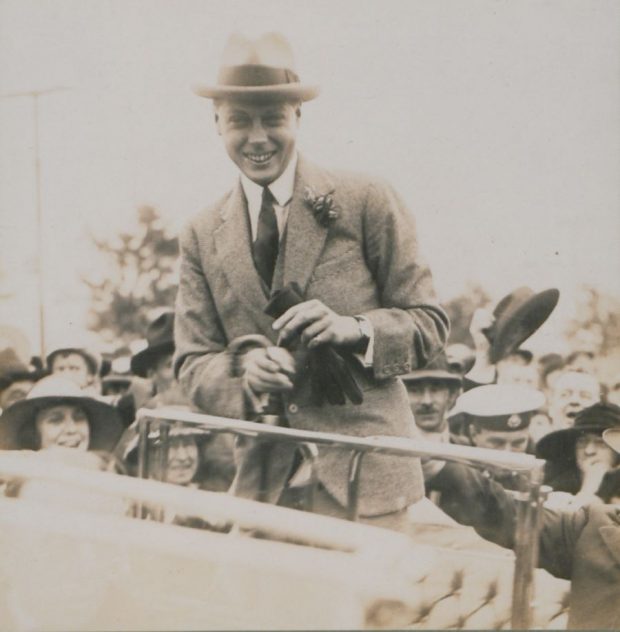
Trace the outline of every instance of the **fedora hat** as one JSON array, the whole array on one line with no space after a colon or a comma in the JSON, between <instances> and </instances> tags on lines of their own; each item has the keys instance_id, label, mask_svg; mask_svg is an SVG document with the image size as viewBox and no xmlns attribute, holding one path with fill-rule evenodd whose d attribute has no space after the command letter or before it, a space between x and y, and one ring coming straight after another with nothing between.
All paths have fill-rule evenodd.
<instances>
[{"instance_id":1,"label":"fedora hat","mask_svg":"<svg viewBox=\"0 0 620 632\"><path fill-rule=\"evenodd\" d=\"M575 445L577 440L581 435L589 433L603 436L605 432L611 429L610 435L604 436L605 441L617 452L620 447L617 433L615 437L616 447L613 446L614 436L613 432L620 431L620 407L612 404L602 403L597 403L581 411L575 418L575 422L573 427L555 431L542 437L536 447L536 455L541 458L555 460L575 460Z\"/></svg>"},{"instance_id":2,"label":"fedora hat","mask_svg":"<svg viewBox=\"0 0 620 632\"><path fill-rule=\"evenodd\" d=\"M123 431L123 426L115 408L103 402L86 395L73 381L61 376L52 375L42 379L34 386L25 399L14 403L4 411L0 417L0 449L36 449L35 445L24 445L24 431L31 425L33 432L36 414L42 409L61 404L73 404L83 409L88 417L90 436L88 449L112 451Z\"/></svg>"},{"instance_id":3,"label":"fedora hat","mask_svg":"<svg viewBox=\"0 0 620 632\"><path fill-rule=\"evenodd\" d=\"M174 343L174 312L169 310L164 312L148 325L146 333L147 347L141 351L132 356L130 364L131 372L140 377L146 377L148 369L152 367L157 358L163 354L173 353L175 348Z\"/></svg>"},{"instance_id":4,"label":"fedora hat","mask_svg":"<svg viewBox=\"0 0 620 632\"><path fill-rule=\"evenodd\" d=\"M0 392L7 388L12 384L19 381L28 381L35 382L46 374L43 371L29 367L21 361L13 349L8 349L0 350Z\"/></svg>"},{"instance_id":5,"label":"fedora hat","mask_svg":"<svg viewBox=\"0 0 620 632\"><path fill-rule=\"evenodd\" d=\"M452 384L456 387L461 385L462 381L462 377L460 371L460 364L457 366L456 362L449 363L444 352L442 352L429 362L422 368L401 376L401 380L406 383L410 383L418 381L431 379L438 380Z\"/></svg>"},{"instance_id":6,"label":"fedora hat","mask_svg":"<svg viewBox=\"0 0 620 632\"><path fill-rule=\"evenodd\" d=\"M559 297L559 290L553 288L537 293L527 287L522 287L515 290L503 298L497 305L493 313L496 322L484 332L491 344L489 353L490 361L494 364L503 358L512 353L540 327L547 319L557 304Z\"/></svg>"},{"instance_id":7,"label":"fedora hat","mask_svg":"<svg viewBox=\"0 0 620 632\"><path fill-rule=\"evenodd\" d=\"M303 85L295 71L293 51L287 39L279 33L267 33L254 41L239 34L231 35L224 49L216 85L205 85L199 84L194 87L195 93L203 97L212 99L233 98L246 98L257 99L280 98L307 101L316 97L319 92L318 86Z\"/></svg>"}]
</instances>

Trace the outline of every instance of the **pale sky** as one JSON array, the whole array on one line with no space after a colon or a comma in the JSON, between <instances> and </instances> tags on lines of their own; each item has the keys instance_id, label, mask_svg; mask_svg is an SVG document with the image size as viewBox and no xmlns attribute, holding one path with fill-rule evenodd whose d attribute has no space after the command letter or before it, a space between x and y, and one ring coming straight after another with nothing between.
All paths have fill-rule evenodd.
<instances>
[{"instance_id":1,"label":"pale sky","mask_svg":"<svg viewBox=\"0 0 620 632\"><path fill-rule=\"evenodd\" d=\"M572 308L576 287L587 282L620 296L618 240L620 236L620 2L577 0L286 1L28 0L1 0L0 5L0 94L63 86L70 89L40 99L42 199L46 245L44 251L48 339L83 330L88 295L79 280L81 274L102 273L87 233L103 236L128 228L137 206L147 203L157 207L175 229L230 187L236 175L215 132L209 101L193 95L191 84L214 81L225 40L235 29L251 36L275 29L286 34L294 46L301 80L322 85L322 96L304 106L299 145L305 156L321 164L386 176L400 192L416 217L422 249L431 267L440 299L460 293L468 281L479 282L497 299L521 284L540 289L559 286L563 299L541 339L559 330ZM23 97L0 100L0 211L1 215L0 294L15 293L3 303L0 324L21 325L36 345L35 204L32 101Z\"/></svg>"}]
</instances>

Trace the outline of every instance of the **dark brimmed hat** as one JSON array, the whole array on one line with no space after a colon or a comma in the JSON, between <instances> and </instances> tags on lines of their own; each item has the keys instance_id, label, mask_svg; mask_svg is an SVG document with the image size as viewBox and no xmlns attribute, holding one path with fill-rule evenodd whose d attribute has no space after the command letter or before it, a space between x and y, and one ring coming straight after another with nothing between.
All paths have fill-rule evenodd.
<instances>
[{"instance_id":1,"label":"dark brimmed hat","mask_svg":"<svg viewBox=\"0 0 620 632\"><path fill-rule=\"evenodd\" d=\"M541 438L536 447L536 453L538 457L551 460L566 459L575 460L575 445L578 438L582 435L588 433L600 435L610 429L617 433L620 429L620 407L606 403L597 403L581 411L575 418L573 427L552 432ZM614 448L614 433L604 436L605 441L616 451L620 450L620 442L616 436Z\"/></svg>"},{"instance_id":2,"label":"dark brimmed hat","mask_svg":"<svg viewBox=\"0 0 620 632\"><path fill-rule=\"evenodd\" d=\"M278 33L266 33L255 41L238 34L231 35L225 47L216 86L196 85L193 90L200 96L212 99L232 98L241 99L267 99L280 98L307 101L317 97L319 90L317 86L310 86L302 84L294 69L294 58L291 46L286 38Z\"/></svg>"},{"instance_id":3,"label":"dark brimmed hat","mask_svg":"<svg viewBox=\"0 0 620 632\"><path fill-rule=\"evenodd\" d=\"M458 398L452 413L454 417L450 419L450 424L453 431L458 430L453 426L473 422L478 426L495 431L517 431L528 427L534 413L544 405L545 398L542 392L528 387L517 385L499 385L493 384L474 388L466 392Z\"/></svg>"},{"instance_id":4,"label":"dark brimmed hat","mask_svg":"<svg viewBox=\"0 0 620 632\"><path fill-rule=\"evenodd\" d=\"M37 370L27 366L18 358L13 349L5 349L0 352L0 392L4 390L16 382L25 381L35 382L45 375L44 371Z\"/></svg>"},{"instance_id":5,"label":"dark brimmed hat","mask_svg":"<svg viewBox=\"0 0 620 632\"><path fill-rule=\"evenodd\" d=\"M457 363L449 364L447 360L446 355L442 352L432 360L424 367L401 376L401 380L406 383L410 383L425 380L438 380L443 381L455 386L460 386L462 382L462 376L456 365Z\"/></svg>"},{"instance_id":6,"label":"dark brimmed hat","mask_svg":"<svg viewBox=\"0 0 620 632\"><path fill-rule=\"evenodd\" d=\"M147 347L132 357L130 365L131 370L135 375L146 378L148 369L152 367L157 358L163 354L174 353L174 311L165 311L158 317L148 325L146 333Z\"/></svg>"},{"instance_id":7,"label":"dark brimmed hat","mask_svg":"<svg viewBox=\"0 0 620 632\"><path fill-rule=\"evenodd\" d=\"M34 449L33 445L23 445L24 430L29 425L34 426L35 418L38 411L55 405L70 404L78 406L84 410L88 418L90 431L88 450L101 450L112 451L121 435L123 427L115 408L103 402L86 395L73 381L61 376L51 375L40 380L32 389L25 399L17 402L5 409L0 417L0 449Z\"/></svg>"},{"instance_id":8,"label":"dark brimmed hat","mask_svg":"<svg viewBox=\"0 0 620 632\"><path fill-rule=\"evenodd\" d=\"M526 340L545 322L557 304L559 297L559 290L553 288L537 293L527 287L522 287L515 290L503 298L497 305L493 313L496 321L485 333L491 344L489 355L492 363L494 364L517 349Z\"/></svg>"}]
</instances>

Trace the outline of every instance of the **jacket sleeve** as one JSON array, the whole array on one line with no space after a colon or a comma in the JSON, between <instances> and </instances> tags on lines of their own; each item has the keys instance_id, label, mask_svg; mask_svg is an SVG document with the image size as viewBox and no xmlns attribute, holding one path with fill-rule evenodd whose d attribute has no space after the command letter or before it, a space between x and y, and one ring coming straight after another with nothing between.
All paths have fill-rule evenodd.
<instances>
[{"instance_id":1,"label":"jacket sleeve","mask_svg":"<svg viewBox=\"0 0 620 632\"><path fill-rule=\"evenodd\" d=\"M203 272L195 230L190 224L180 236L180 279L176 302L174 371L192 403L202 411L215 415L233 418L243 418L245 414L245 400L242 379L234 375L233 365L234 359L228 350L228 341L221 325L207 280Z\"/></svg>"},{"instance_id":2,"label":"jacket sleeve","mask_svg":"<svg viewBox=\"0 0 620 632\"><path fill-rule=\"evenodd\" d=\"M514 549L517 511L517 500L499 484L487 477L477 469L461 464L447 463L440 473L427 484L427 488L441 491L441 508L457 522L474 528L482 537L506 548ZM578 511L560 511L544 508L543 513L543 522L540 533L539 546L539 565L553 575L565 579L571 579L574 555L577 542L588 520L588 510L586 506Z\"/></svg>"},{"instance_id":3,"label":"jacket sleeve","mask_svg":"<svg viewBox=\"0 0 620 632\"><path fill-rule=\"evenodd\" d=\"M381 307L364 313L372 325L374 334L374 344L372 364L376 379L387 378L402 374L423 366L443 348L447 339L449 327L448 318L437 302L429 269L422 260L418 247L414 220L402 201L389 185L374 182L369 185L363 217L364 245L366 260L377 285Z\"/></svg>"}]
</instances>

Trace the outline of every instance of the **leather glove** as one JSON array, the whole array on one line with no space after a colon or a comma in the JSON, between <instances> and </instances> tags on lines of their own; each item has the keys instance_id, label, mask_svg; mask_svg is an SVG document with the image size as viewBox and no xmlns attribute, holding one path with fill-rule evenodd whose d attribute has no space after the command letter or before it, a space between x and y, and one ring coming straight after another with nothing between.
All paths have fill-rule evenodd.
<instances>
[{"instance_id":1,"label":"leather glove","mask_svg":"<svg viewBox=\"0 0 620 632\"><path fill-rule=\"evenodd\" d=\"M309 351L309 360L311 387L315 398L322 405L326 399L330 405L344 405L347 399L357 406L363 402L363 392L355 378L352 369L355 359L345 351L337 349L328 343ZM279 317L292 307L304 301L301 288L294 282L275 292L265 309L265 313L275 319Z\"/></svg>"}]
</instances>

